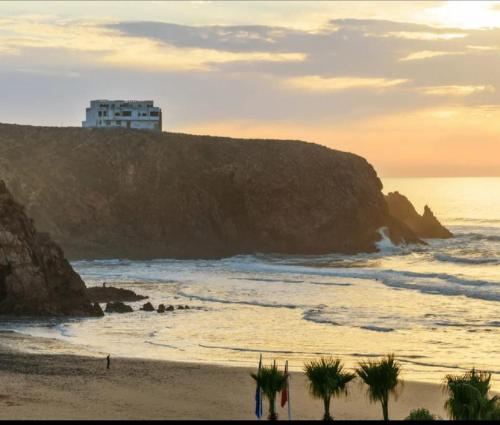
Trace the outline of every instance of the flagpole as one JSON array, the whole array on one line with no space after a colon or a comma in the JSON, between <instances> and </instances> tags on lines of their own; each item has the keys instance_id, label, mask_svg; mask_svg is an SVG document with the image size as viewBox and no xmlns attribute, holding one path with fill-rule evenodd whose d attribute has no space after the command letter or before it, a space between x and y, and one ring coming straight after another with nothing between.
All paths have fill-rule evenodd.
<instances>
[{"instance_id":1,"label":"flagpole","mask_svg":"<svg viewBox=\"0 0 500 425\"><path fill-rule=\"evenodd\" d=\"M262 390L259 384L258 383L257 388L258 400L256 400L256 415L259 421L260 421L263 413L262 396ZM262 363L262 352L260 355L258 370L258 375L260 378Z\"/></svg>"},{"instance_id":2,"label":"flagpole","mask_svg":"<svg viewBox=\"0 0 500 425\"><path fill-rule=\"evenodd\" d=\"M291 402L290 395L290 375L288 371L288 359L286 362L286 370L288 374L287 379L287 395L288 401L287 399L288 407L288 418L291 422L292 418L291 413L291 409L290 400Z\"/></svg>"}]
</instances>

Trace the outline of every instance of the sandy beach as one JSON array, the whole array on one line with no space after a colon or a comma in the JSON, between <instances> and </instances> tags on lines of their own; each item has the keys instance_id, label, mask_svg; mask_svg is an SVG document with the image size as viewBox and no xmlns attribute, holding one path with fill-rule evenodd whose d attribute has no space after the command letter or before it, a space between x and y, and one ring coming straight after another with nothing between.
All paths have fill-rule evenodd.
<instances>
[{"instance_id":1,"label":"sandy beach","mask_svg":"<svg viewBox=\"0 0 500 425\"><path fill-rule=\"evenodd\" d=\"M6 347L5 342L27 343L30 338L14 333L0 333L0 380L2 389L0 395L0 419L254 419L254 400L255 386L249 375L252 369L201 364L119 358L113 358L110 369L106 370L106 359L102 358L56 354L26 354ZM392 419L403 419L413 408L424 407L441 416L446 417L443 407L444 397L440 385L414 382L404 382L397 400L391 400L390 415ZM356 381L349 389L349 396L334 400L332 409L335 419L378 419L382 416L379 404L370 404L365 394L365 388ZM322 415L322 406L320 401L312 399L307 392L305 375L296 372L291 374L291 386L292 414L295 419L319 419ZM278 408L279 419L287 419L286 410ZM267 402L263 405L267 412Z\"/></svg>"}]
</instances>

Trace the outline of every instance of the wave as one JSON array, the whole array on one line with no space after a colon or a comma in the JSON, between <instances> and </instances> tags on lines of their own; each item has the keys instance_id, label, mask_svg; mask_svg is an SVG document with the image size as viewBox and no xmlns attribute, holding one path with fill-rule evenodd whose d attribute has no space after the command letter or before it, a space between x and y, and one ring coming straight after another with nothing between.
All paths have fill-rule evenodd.
<instances>
[{"instance_id":1,"label":"wave","mask_svg":"<svg viewBox=\"0 0 500 425\"><path fill-rule=\"evenodd\" d=\"M262 278L241 277L233 277L232 280L256 281L269 282L277 282L282 283L280 282L291 283L301 283L305 282L302 280L282 279Z\"/></svg>"},{"instance_id":2,"label":"wave","mask_svg":"<svg viewBox=\"0 0 500 425\"><path fill-rule=\"evenodd\" d=\"M303 314L303 319L309 321L316 323L325 324L330 324L336 326L342 326L342 324L338 322L323 316L321 316L321 311L316 309L312 309L310 310L306 310Z\"/></svg>"},{"instance_id":3,"label":"wave","mask_svg":"<svg viewBox=\"0 0 500 425\"><path fill-rule=\"evenodd\" d=\"M158 343L151 341L145 340L147 341L143 341L147 344L168 348L171 348L180 351L187 351L184 349L182 349L176 346L162 343Z\"/></svg>"},{"instance_id":4,"label":"wave","mask_svg":"<svg viewBox=\"0 0 500 425\"><path fill-rule=\"evenodd\" d=\"M374 280L392 288L409 289L431 294L460 296L491 301L500 301L500 282L477 279L470 279L446 273L428 273L396 270L390 269L334 269L307 267L295 265L286 265L256 263L241 265L240 270L256 273L291 273L301 275L312 275L338 277L355 279Z\"/></svg>"},{"instance_id":5,"label":"wave","mask_svg":"<svg viewBox=\"0 0 500 425\"><path fill-rule=\"evenodd\" d=\"M469 264L473 265L475 264L479 265L486 264L500 264L500 258L494 258L490 257L480 258L460 257L444 254L440 254L438 253L433 255L434 259L443 262L449 262L456 263Z\"/></svg>"},{"instance_id":6,"label":"wave","mask_svg":"<svg viewBox=\"0 0 500 425\"><path fill-rule=\"evenodd\" d=\"M466 222L475 223L496 224L500 223L500 219L494 219L480 218L460 217L450 217L452 218L442 219L447 222L451 221L456 222Z\"/></svg>"},{"instance_id":7,"label":"wave","mask_svg":"<svg viewBox=\"0 0 500 425\"><path fill-rule=\"evenodd\" d=\"M394 328L384 327L372 325L363 325L365 326L360 326L360 329L368 330L372 331L381 332L392 332L395 330Z\"/></svg>"},{"instance_id":8,"label":"wave","mask_svg":"<svg viewBox=\"0 0 500 425\"><path fill-rule=\"evenodd\" d=\"M463 237L467 238L471 240L480 241L485 241L500 242L500 235L494 234L487 234L472 232L468 233L456 233L455 236L458 237Z\"/></svg>"},{"instance_id":9,"label":"wave","mask_svg":"<svg viewBox=\"0 0 500 425\"><path fill-rule=\"evenodd\" d=\"M219 298L207 296L195 295L187 293L181 290L176 293L183 297L195 299L201 301L212 302L226 304L234 304L254 306L264 307L279 308L284 308L293 309L303 307L302 305L290 304L269 303L253 300L247 300L249 301L241 300L230 300Z\"/></svg>"},{"instance_id":10,"label":"wave","mask_svg":"<svg viewBox=\"0 0 500 425\"><path fill-rule=\"evenodd\" d=\"M328 355L331 353L323 352L308 352L289 350L279 350L261 349L247 348L237 347L223 346L207 345L199 344L197 345L203 348L214 349L221 349L233 351L244 352L268 353L277 354L293 354L316 355Z\"/></svg>"},{"instance_id":11,"label":"wave","mask_svg":"<svg viewBox=\"0 0 500 425\"><path fill-rule=\"evenodd\" d=\"M325 324L330 324L336 326L345 326L345 325L327 317L322 316L323 311L322 313L321 309L311 309L303 312L303 319L309 321L316 323ZM349 326L354 327L361 329L378 332L392 332L396 329L389 327L368 324L356 326L351 323Z\"/></svg>"},{"instance_id":12,"label":"wave","mask_svg":"<svg viewBox=\"0 0 500 425\"><path fill-rule=\"evenodd\" d=\"M377 249L382 252L388 251L392 251L399 248L397 247L399 246L394 245L387 234L387 227L382 227L377 230L381 237L381 238L376 244Z\"/></svg>"}]
</instances>

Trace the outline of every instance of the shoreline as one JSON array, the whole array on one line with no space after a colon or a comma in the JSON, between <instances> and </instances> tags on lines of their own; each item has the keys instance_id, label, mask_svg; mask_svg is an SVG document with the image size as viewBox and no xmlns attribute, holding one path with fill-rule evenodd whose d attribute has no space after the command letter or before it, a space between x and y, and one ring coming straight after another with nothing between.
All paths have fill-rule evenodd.
<instances>
[{"instance_id":1,"label":"shoreline","mask_svg":"<svg viewBox=\"0 0 500 425\"><path fill-rule=\"evenodd\" d=\"M111 368L106 370L106 358L66 354L32 354L5 347L5 340L10 339L19 344L27 343L35 338L13 332L1 331L0 336L0 379L3 384L0 394L0 419L255 419L255 385L249 374L256 368L118 357L111 358ZM421 382L404 381L397 400L391 399L390 414L391 419L404 419L412 409L424 407L443 418L447 417L443 407L445 398L441 385ZM332 413L336 419L381 419L381 405L370 403L365 393L366 389L358 381L350 385L348 396L332 400ZM300 372L291 372L290 393L293 419L320 419L322 415L322 402L311 398L307 391L305 375ZM287 407L278 409L279 419L287 419ZM267 403L265 399L263 412L267 413Z\"/></svg>"}]
</instances>

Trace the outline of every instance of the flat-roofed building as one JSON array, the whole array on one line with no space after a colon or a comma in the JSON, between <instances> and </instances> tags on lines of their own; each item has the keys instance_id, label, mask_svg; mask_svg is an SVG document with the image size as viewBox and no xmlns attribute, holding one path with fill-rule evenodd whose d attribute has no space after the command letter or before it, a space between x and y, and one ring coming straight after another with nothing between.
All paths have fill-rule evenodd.
<instances>
[{"instance_id":1,"label":"flat-roofed building","mask_svg":"<svg viewBox=\"0 0 500 425\"><path fill-rule=\"evenodd\" d=\"M131 101L117 100L91 100L89 108L86 108L86 120L82 122L82 126L88 128L125 128L155 130L162 131L162 113L161 108L154 106L153 100L144 100L140 101L136 100Z\"/></svg>"}]
</instances>

